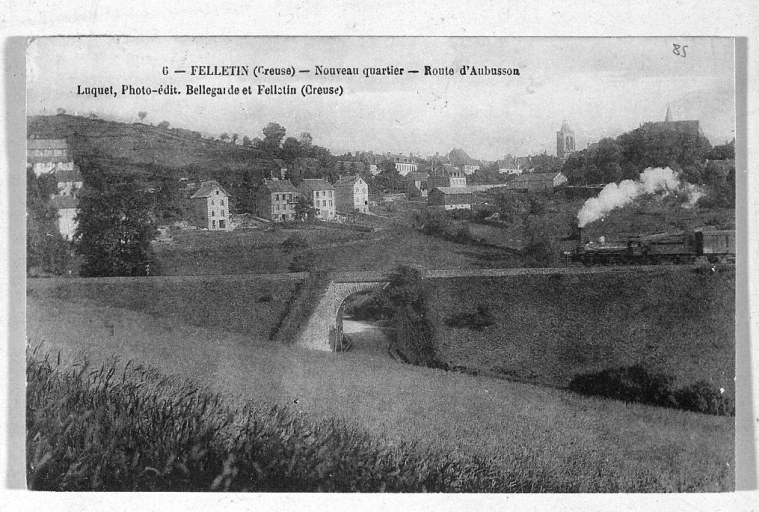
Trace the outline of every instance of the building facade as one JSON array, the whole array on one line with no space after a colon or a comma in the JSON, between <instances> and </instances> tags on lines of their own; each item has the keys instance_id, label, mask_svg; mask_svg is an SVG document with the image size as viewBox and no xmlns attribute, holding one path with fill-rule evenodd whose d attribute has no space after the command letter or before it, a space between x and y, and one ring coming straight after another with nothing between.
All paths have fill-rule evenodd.
<instances>
[{"instance_id":1,"label":"building facade","mask_svg":"<svg viewBox=\"0 0 759 512\"><path fill-rule=\"evenodd\" d=\"M466 175L470 175L480 169L480 165L472 165L466 164L468 165L463 165L462 169L464 174Z\"/></svg>"},{"instance_id":2,"label":"building facade","mask_svg":"<svg viewBox=\"0 0 759 512\"><path fill-rule=\"evenodd\" d=\"M256 211L258 216L277 222L295 220L295 206L300 195L298 189L294 187L289 180L268 180L264 180L257 189L256 198Z\"/></svg>"},{"instance_id":3,"label":"building facade","mask_svg":"<svg viewBox=\"0 0 759 512\"><path fill-rule=\"evenodd\" d=\"M68 241L72 241L77 227L76 217L78 208L79 200L74 196L54 195L50 201L50 205L57 211L57 224L58 230L62 237Z\"/></svg>"},{"instance_id":4,"label":"building facade","mask_svg":"<svg viewBox=\"0 0 759 512\"><path fill-rule=\"evenodd\" d=\"M66 170L58 169L53 172L56 179L58 187L57 195L75 197L80 189L81 190L84 184L83 177L78 168L79 167L75 165L73 170Z\"/></svg>"},{"instance_id":5,"label":"building facade","mask_svg":"<svg viewBox=\"0 0 759 512\"><path fill-rule=\"evenodd\" d=\"M428 195L428 205L429 207L447 210L458 209L471 209L473 202L473 192L466 187L436 187L431 190Z\"/></svg>"},{"instance_id":6,"label":"building facade","mask_svg":"<svg viewBox=\"0 0 759 512\"><path fill-rule=\"evenodd\" d=\"M348 213L356 211L363 213L368 213L369 209L369 203L368 184L359 176L350 176L339 179L334 185L335 191L335 199L336 211L343 213Z\"/></svg>"},{"instance_id":7,"label":"building facade","mask_svg":"<svg viewBox=\"0 0 759 512\"><path fill-rule=\"evenodd\" d=\"M322 179L305 179L299 184L298 188L299 192L305 196L308 201L316 210L316 216L323 220L333 220L336 216L336 200L335 187Z\"/></svg>"},{"instance_id":8,"label":"building facade","mask_svg":"<svg viewBox=\"0 0 759 512\"><path fill-rule=\"evenodd\" d=\"M193 205L193 221L194 225L200 228L211 230L227 230L231 229L229 218L229 197L225 190L215 181L203 181L201 186L191 197Z\"/></svg>"},{"instance_id":9,"label":"building facade","mask_svg":"<svg viewBox=\"0 0 759 512\"><path fill-rule=\"evenodd\" d=\"M396 162L395 165L396 171L402 176L406 176L407 174L417 172L418 167L417 164L412 163L408 162Z\"/></svg>"},{"instance_id":10,"label":"building facade","mask_svg":"<svg viewBox=\"0 0 759 512\"><path fill-rule=\"evenodd\" d=\"M430 188L441 187L466 187L467 183L466 174L457 168L449 167L447 169L429 178L429 184Z\"/></svg>"},{"instance_id":11,"label":"building facade","mask_svg":"<svg viewBox=\"0 0 759 512\"><path fill-rule=\"evenodd\" d=\"M557 133L557 156L562 159L566 159L570 154L576 151L575 144L575 136L567 121L563 121L560 129Z\"/></svg>"}]
</instances>

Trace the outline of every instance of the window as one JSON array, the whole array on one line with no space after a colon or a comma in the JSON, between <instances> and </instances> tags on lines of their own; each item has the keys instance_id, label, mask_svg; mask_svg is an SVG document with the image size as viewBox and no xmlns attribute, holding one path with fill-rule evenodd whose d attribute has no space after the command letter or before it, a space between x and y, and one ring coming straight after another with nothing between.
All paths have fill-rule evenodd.
<instances>
[{"instance_id":1,"label":"window","mask_svg":"<svg viewBox=\"0 0 759 512\"><path fill-rule=\"evenodd\" d=\"M225 227L225 221L223 220L219 220L219 228L224 229Z\"/></svg>"},{"instance_id":2,"label":"window","mask_svg":"<svg viewBox=\"0 0 759 512\"><path fill-rule=\"evenodd\" d=\"M217 194L215 195L219 195L219 191L217 189L215 193Z\"/></svg>"},{"instance_id":3,"label":"window","mask_svg":"<svg viewBox=\"0 0 759 512\"><path fill-rule=\"evenodd\" d=\"M327 205L327 201L325 200L323 200L323 202L322 206L326 207Z\"/></svg>"},{"instance_id":4,"label":"window","mask_svg":"<svg viewBox=\"0 0 759 512\"><path fill-rule=\"evenodd\" d=\"M212 222L212 228L215 229L216 227L216 222L214 219Z\"/></svg>"},{"instance_id":5,"label":"window","mask_svg":"<svg viewBox=\"0 0 759 512\"><path fill-rule=\"evenodd\" d=\"M213 207L214 204L214 200L211 200L211 204Z\"/></svg>"},{"instance_id":6,"label":"window","mask_svg":"<svg viewBox=\"0 0 759 512\"><path fill-rule=\"evenodd\" d=\"M280 199L280 198L279 194L276 194L275 197L275 201L279 201Z\"/></svg>"},{"instance_id":7,"label":"window","mask_svg":"<svg viewBox=\"0 0 759 512\"><path fill-rule=\"evenodd\" d=\"M221 200L220 202L221 206L224 206L224 200Z\"/></svg>"},{"instance_id":8,"label":"window","mask_svg":"<svg viewBox=\"0 0 759 512\"><path fill-rule=\"evenodd\" d=\"M316 196L317 198L320 197L320 191L316 191Z\"/></svg>"},{"instance_id":9,"label":"window","mask_svg":"<svg viewBox=\"0 0 759 512\"><path fill-rule=\"evenodd\" d=\"M329 200L329 206L332 207L333 205L333 201L331 200Z\"/></svg>"},{"instance_id":10,"label":"window","mask_svg":"<svg viewBox=\"0 0 759 512\"><path fill-rule=\"evenodd\" d=\"M275 205L275 211L279 211L280 210L280 206L279 205Z\"/></svg>"},{"instance_id":11,"label":"window","mask_svg":"<svg viewBox=\"0 0 759 512\"><path fill-rule=\"evenodd\" d=\"M225 211L223 210L221 210L221 216L224 217L225 215Z\"/></svg>"},{"instance_id":12,"label":"window","mask_svg":"<svg viewBox=\"0 0 759 512\"><path fill-rule=\"evenodd\" d=\"M215 216L215 211L211 211L211 216Z\"/></svg>"}]
</instances>

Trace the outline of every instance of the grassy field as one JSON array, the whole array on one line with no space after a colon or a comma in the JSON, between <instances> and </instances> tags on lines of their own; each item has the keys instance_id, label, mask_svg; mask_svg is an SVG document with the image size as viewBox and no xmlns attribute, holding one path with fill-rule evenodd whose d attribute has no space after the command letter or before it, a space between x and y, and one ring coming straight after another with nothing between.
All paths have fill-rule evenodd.
<instances>
[{"instance_id":1,"label":"grassy field","mask_svg":"<svg viewBox=\"0 0 759 512\"><path fill-rule=\"evenodd\" d=\"M734 300L735 280L734 269L700 274L686 267L649 273L525 276L502 279L477 278L429 281L430 309L437 325L440 358L444 361L522 381L564 388L578 374L641 363L647 370L675 377L677 386L688 385L706 379L734 398ZM473 312L481 304L487 306L494 323L481 330L445 326L445 321L462 312Z\"/></svg>"},{"instance_id":2,"label":"grassy field","mask_svg":"<svg viewBox=\"0 0 759 512\"><path fill-rule=\"evenodd\" d=\"M394 447L413 440L421 450L443 451L457 457L481 456L498 462L499 469L528 484L525 489L541 490L542 483L550 482L550 488L568 491L725 491L733 489L733 419L584 397L557 389L398 364L388 358L357 353L317 353L271 343L261 334L266 328L234 333L218 323L205 328L125 300L118 308L103 300L104 294L95 288L65 296L49 289L31 290L27 300L28 343L54 355L60 352L64 366L87 354L93 366L117 354L122 364L130 359L148 363L166 374L177 374L222 393L229 406L238 407L253 399L285 408L289 413L316 421L336 419L378 438L384 446ZM264 317L255 311L262 303L247 303L250 318Z\"/></svg>"},{"instance_id":3,"label":"grassy field","mask_svg":"<svg viewBox=\"0 0 759 512\"><path fill-rule=\"evenodd\" d=\"M428 236L406 227L398 227L370 233L318 226L304 226L297 229L281 229L274 231L255 229L228 232L186 231L174 234L174 243L154 243L161 275L198 275L264 273L286 273L294 254L284 254L280 244L295 233L303 236L316 256L316 268L320 270L390 270L400 264L413 264L431 268L482 268L519 266L519 259L500 250L464 245Z\"/></svg>"},{"instance_id":4,"label":"grassy field","mask_svg":"<svg viewBox=\"0 0 759 512\"><path fill-rule=\"evenodd\" d=\"M231 280L210 277L206 279L170 280L149 279L137 282L62 281L60 285L53 287L46 286L45 282L35 284L32 280L27 287L28 300L44 297L82 306L96 304L100 307L121 309L146 314L150 317L167 320L166 329L171 330L173 324L180 323L185 325L239 333L263 339L267 337L284 312L286 302L290 299L296 285L296 281L281 281L263 278L254 278ZM110 322L111 330L122 328L121 322Z\"/></svg>"}]
</instances>

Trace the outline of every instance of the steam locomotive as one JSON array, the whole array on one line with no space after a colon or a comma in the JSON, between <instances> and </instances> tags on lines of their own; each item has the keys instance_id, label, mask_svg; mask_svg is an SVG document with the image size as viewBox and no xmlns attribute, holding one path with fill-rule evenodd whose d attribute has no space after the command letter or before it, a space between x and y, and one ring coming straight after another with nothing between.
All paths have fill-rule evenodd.
<instances>
[{"instance_id":1,"label":"steam locomotive","mask_svg":"<svg viewBox=\"0 0 759 512\"><path fill-rule=\"evenodd\" d=\"M581 263L586 266L599 265L635 265L668 263L677 264L685 264L694 263L700 258L712 263L725 262L735 262L735 232L730 230L699 229L691 233L681 232L673 232L635 236L619 241L606 241L603 236L597 241L584 241L579 229L578 242L574 250L563 252L567 265L571 262Z\"/></svg>"}]
</instances>

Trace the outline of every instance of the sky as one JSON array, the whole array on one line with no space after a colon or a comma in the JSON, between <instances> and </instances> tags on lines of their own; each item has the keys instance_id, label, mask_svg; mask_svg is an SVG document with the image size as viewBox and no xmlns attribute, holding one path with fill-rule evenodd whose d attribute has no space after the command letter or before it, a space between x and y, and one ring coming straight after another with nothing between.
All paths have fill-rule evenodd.
<instances>
[{"instance_id":1,"label":"sky","mask_svg":"<svg viewBox=\"0 0 759 512\"><path fill-rule=\"evenodd\" d=\"M676 120L699 119L703 132L714 145L733 139L735 129L733 40L728 38L502 38L395 37L79 38L60 37L31 39L27 49L27 111L29 115L54 114L58 108L82 115L93 113L106 118L136 123L140 111L148 112L145 123L167 121L173 126L219 136L223 132L261 138L264 125L275 121L286 128L288 137L309 131L315 143L336 152L361 151L412 153L419 155L444 154L456 146L477 159L494 160L506 155L556 154L556 132L565 119L574 130L578 150L602 138L632 130L647 121L662 121L669 105ZM256 95L257 85L290 85L343 86L343 96ZM315 66L371 68L393 66L422 72L397 76L315 76ZM194 65L249 66L251 76L192 76L173 72ZM185 96L187 84L213 87L252 86L254 95ZM458 72L463 65L518 69L519 76L463 76ZM154 88L170 84L177 86L182 95L121 95L124 84ZM292 77L254 77L251 71L258 66L311 70ZM77 94L78 87L113 87L119 95L93 96ZM453 68L454 76L424 76L424 67Z\"/></svg>"}]
</instances>

